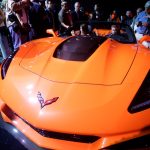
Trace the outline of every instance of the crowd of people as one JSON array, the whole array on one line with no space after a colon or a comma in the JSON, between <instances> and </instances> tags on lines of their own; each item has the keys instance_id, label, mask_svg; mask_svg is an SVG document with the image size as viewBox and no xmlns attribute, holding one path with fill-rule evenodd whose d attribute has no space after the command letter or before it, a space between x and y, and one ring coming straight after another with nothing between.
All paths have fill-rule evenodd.
<instances>
[{"instance_id":1,"label":"crowd of people","mask_svg":"<svg viewBox=\"0 0 150 150\"><path fill-rule=\"evenodd\" d=\"M93 11L88 12L81 6L80 2L73 3L74 7L71 11L70 3L64 0L60 0L60 8L57 8L58 5L56 5L54 0L4 0L7 2L0 9L0 47L2 58L4 59L13 51L17 50L21 44L31 40L45 37L50 36L46 33L46 29L52 29L59 32L57 33L61 36L74 34L73 29L76 23L80 21L88 21L92 20L103 21L110 21L123 23L127 24L132 27L138 41L144 35L150 35L150 1L147 1L144 7L137 8L135 13L131 10L126 10L125 14L116 10L111 11L109 16L105 16L105 10L98 4L93 5ZM86 30L86 26L83 25L82 28ZM149 47L148 43L146 47Z\"/></svg>"}]
</instances>

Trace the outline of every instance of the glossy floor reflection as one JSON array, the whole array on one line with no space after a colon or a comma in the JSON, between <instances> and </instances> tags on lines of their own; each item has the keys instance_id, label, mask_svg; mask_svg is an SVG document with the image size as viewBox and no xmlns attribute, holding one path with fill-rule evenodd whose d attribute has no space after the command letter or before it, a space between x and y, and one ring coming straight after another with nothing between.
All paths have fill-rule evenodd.
<instances>
[{"instance_id":1,"label":"glossy floor reflection","mask_svg":"<svg viewBox=\"0 0 150 150\"><path fill-rule=\"evenodd\" d=\"M18 141L16 141L14 137L9 134L7 134L9 133L1 128L0 129L0 150L28 150L22 146Z\"/></svg>"}]
</instances>

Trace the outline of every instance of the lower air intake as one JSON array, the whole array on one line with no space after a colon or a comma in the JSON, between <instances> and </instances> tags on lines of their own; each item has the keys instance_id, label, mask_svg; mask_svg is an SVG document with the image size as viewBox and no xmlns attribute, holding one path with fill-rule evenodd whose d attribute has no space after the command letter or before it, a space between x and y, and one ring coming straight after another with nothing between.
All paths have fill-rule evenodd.
<instances>
[{"instance_id":1,"label":"lower air intake","mask_svg":"<svg viewBox=\"0 0 150 150\"><path fill-rule=\"evenodd\" d=\"M71 134L61 133L49 131L43 130L35 127L22 118L16 114L19 118L20 118L33 129L41 135L45 137L57 139L63 140L76 142L87 143L92 143L98 140L100 137L97 136L85 135Z\"/></svg>"}]
</instances>

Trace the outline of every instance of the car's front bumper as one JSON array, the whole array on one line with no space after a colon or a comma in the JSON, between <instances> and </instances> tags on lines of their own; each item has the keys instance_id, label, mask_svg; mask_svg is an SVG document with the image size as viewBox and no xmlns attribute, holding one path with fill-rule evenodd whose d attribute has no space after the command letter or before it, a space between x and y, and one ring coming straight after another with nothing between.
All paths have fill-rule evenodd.
<instances>
[{"instance_id":1,"label":"car's front bumper","mask_svg":"<svg viewBox=\"0 0 150 150\"><path fill-rule=\"evenodd\" d=\"M38 146L31 141L21 132L14 126L9 123L5 122L3 119L1 113L0 116L0 129L3 130L7 131L7 137L5 134L5 139L6 137L8 138L12 136L14 137L13 140L13 141L11 139L11 142L14 142L18 143L19 141L20 145L19 144L17 148L16 146L17 149L21 147L22 144L22 148L21 149L36 150L46 150L46 149L38 147ZM8 149L8 147L5 147L5 149ZM9 146L9 143L8 144Z\"/></svg>"},{"instance_id":2,"label":"car's front bumper","mask_svg":"<svg viewBox=\"0 0 150 150\"><path fill-rule=\"evenodd\" d=\"M1 117L0 123L2 128L3 128L11 134L16 139L28 149L30 150L57 149L63 149L67 150L71 149L74 150L79 149L77 150L96 149L92 147L95 146L97 147L97 145L93 144L96 142L91 143L87 142L88 143L82 142L77 142L69 140L65 140L61 133L56 134L57 137L55 137L54 138L55 134L53 135L54 132L50 133L50 135L49 137L44 135L43 133L42 134L40 133L45 131L41 129L36 128L30 124L25 120L19 116L8 107L5 103L1 103L0 108L0 119ZM79 137L74 135L75 137L70 139L75 139ZM63 134L64 136L68 136L68 134ZM61 135L61 137L59 137L57 136ZM39 130L42 130L40 131L39 133ZM69 138L71 138L70 137L66 137ZM72 137L73 135L70 136Z\"/></svg>"},{"instance_id":3,"label":"car's front bumper","mask_svg":"<svg viewBox=\"0 0 150 150\"><path fill-rule=\"evenodd\" d=\"M149 129L139 134L139 132L123 134L119 135L102 137L99 139L91 143L80 142L63 139L57 136L57 138L53 136L48 137L43 135L43 134L38 133L39 129L30 124L25 120L19 116L8 107L5 103L1 103L0 108L0 128L3 128L17 140L27 149L32 150L44 150L44 148L49 149L70 150L77 150L75 149L82 150L91 150L102 149L115 144L118 144L124 141L129 141L127 140L133 139L133 134L136 138L136 135L142 136L146 135L150 133ZM63 135L61 134L63 133L59 133L56 135ZM67 134L63 134L65 137L66 135ZM78 138L78 136L76 137L74 138ZM125 138L125 140L122 139Z\"/></svg>"}]
</instances>

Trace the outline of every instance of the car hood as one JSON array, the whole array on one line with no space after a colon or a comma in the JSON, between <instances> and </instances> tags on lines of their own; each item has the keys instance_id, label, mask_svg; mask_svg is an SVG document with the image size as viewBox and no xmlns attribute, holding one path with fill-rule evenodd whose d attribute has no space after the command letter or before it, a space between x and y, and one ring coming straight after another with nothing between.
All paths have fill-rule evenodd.
<instances>
[{"instance_id":1,"label":"car hood","mask_svg":"<svg viewBox=\"0 0 150 150\"><path fill-rule=\"evenodd\" d=\"M117 84L121 84L125 78L134 60L137 51L137 47L133 44L123 44L118 42L111 39L108 39L102 43L96 50L87 60L83 61L77 61L65 60L53 57L54 52L57 48L65 39L46 40L40 40L32 42L32 46L30 45L23 47L24 55L22 60L20 66L27 70L40 76L51 81L67 83L75 83L98 84L108 85Z\"/></svg>"},{"instance_id":2,"label":"car hood","mask_svg":"<svg viewBox=\"0 0 150 150\"><path fill-rule=\"evenodd\" d=\"M91 135L101 133L110 134L128 132L132 130L136 130L132 123L138 122L136 116L134 116L135 121L128 121L128 125L126 125L128 120L132 118L133 120L133 116L128 113L127 109L139 85L140 84L135 82L131 85L126 82L120 85L109 86L88 84L76 83L61 83L50 81L30 72L28 72L20 67L19 71L18 68L11 68L9 71L10 77L5 79L6 82L3 84L3 88L0 92L0 94L5 103L10 107L17 116L24 119L25 123L37 128L49 131L55 131L65 133L74 133L87 134ZM123 126L120 127L120 121L122 122ZM7 94L6 95L6 91L12 91ZM132 124L132 129L128 127ZM133 90L129 90L130 87ZM28 127L25 129L28 130Z\"/></svg>"},{"instance_id":3,"label":"car hood","mask_svg":"<svg viewBox=\"0 0 150 150\"><path fill-rule=\"evenodd\" d=\"M59 45L62 41L60 40L50 47L50 48L45 46L45 50L36 58L40 57L43 58L43 66L37 66L41 69L36 68L36 63L40 63L35 59L30 59L29 54L32 52L34 45L30 45L30 52L29 49L29 44L23 46L21 50L17 53L16 57L11 63L11 66L7 72L7 76L0 85L2 90L0 92L1 97L8 106L19 116L24 119L24 121L36 128L48 131L54 131L64 133L76 133L94 135L103 135L121 133L127 133L130 131L135 131L138 127L132 126L137 120L136 115L131 115L127 110L129 104L135 95L145 76L145 74L139 75L139 78L133 81L135 74L138 74L140 69L135 69L135 66L146 64L147 60L143 62L136 60L133 68L127 76L128 80L119 85L107 86L98 84L103 83L107 84L113 83L117 83L115 79L113 69L109 68L109 63L112 62L119 66L116 61L111 58L116 58L123 59L122 65L125 60L124 57L119 55L121 54L125 56L127 65L126 69L129 70L136 54L136 47L133 45L125 45L125 49L120 49L120 51L113 47L123 47L117 42L109 40L105 41L95 52L89 59L83 62L66 61L54 58L52 54L56 48L55 44ZM76 77L72 72L67 70L69 75L66 74L66 69L71 68L67 63L72 63L73 68L76 62L79 68L71 71L79 73ZM112 79L109 75L109 72L105 72L106 77L103 81L99 71L100 70L104 72L104 64L105 64L107 71L111 71ZM86 66L86 63L91 64L89 69L95 71L101 78L96 80L97 74L87 72L89 66ZM51 71L46 77L46 69L51 69L52 66L56 76L57 77L51 75ZM59 63L64 66L64 71L58 76L56 73L60 67ZM73 77L68 80L63 77L61 78L64 74ZM24 58L21 62L16 58L19 57L24 54ZM99 69L95 68L96 63L99 59ZM125 77L127 72L122 75L122 82ZM21 67L16 67L16 62L17 64L20 62ZM57 65L49 66L52 62L53 60L53 64L57 63ZM117 77L120 71L115 70ZM5 91L11 91L8 95ZM143 122L139 121L142 127ZM101 52L104 55L105 57L101 56ZM121 70L125 71L124 66ZM143 54L141 59L145 58ZM48 42L47 46L52 43ZM28 63L32 63L30 67ZM147 63L147 68L150 66ZM45 104L43 107L41 103ZM121 121L122 126L119 125ZM36 48L40 48L40 45ZM110 52L111 56L108 56ZM119 54L115 56L117 52ZM79 69L81 64L81 70ZM84 73L90 73L85 75ZM92 77L88 75L94 75ZM91 84L96 82L97 84ZM122 53L118 52L122 51ZM107 57L105 53L107 53Z\"/></svg>"}]
</instances>

